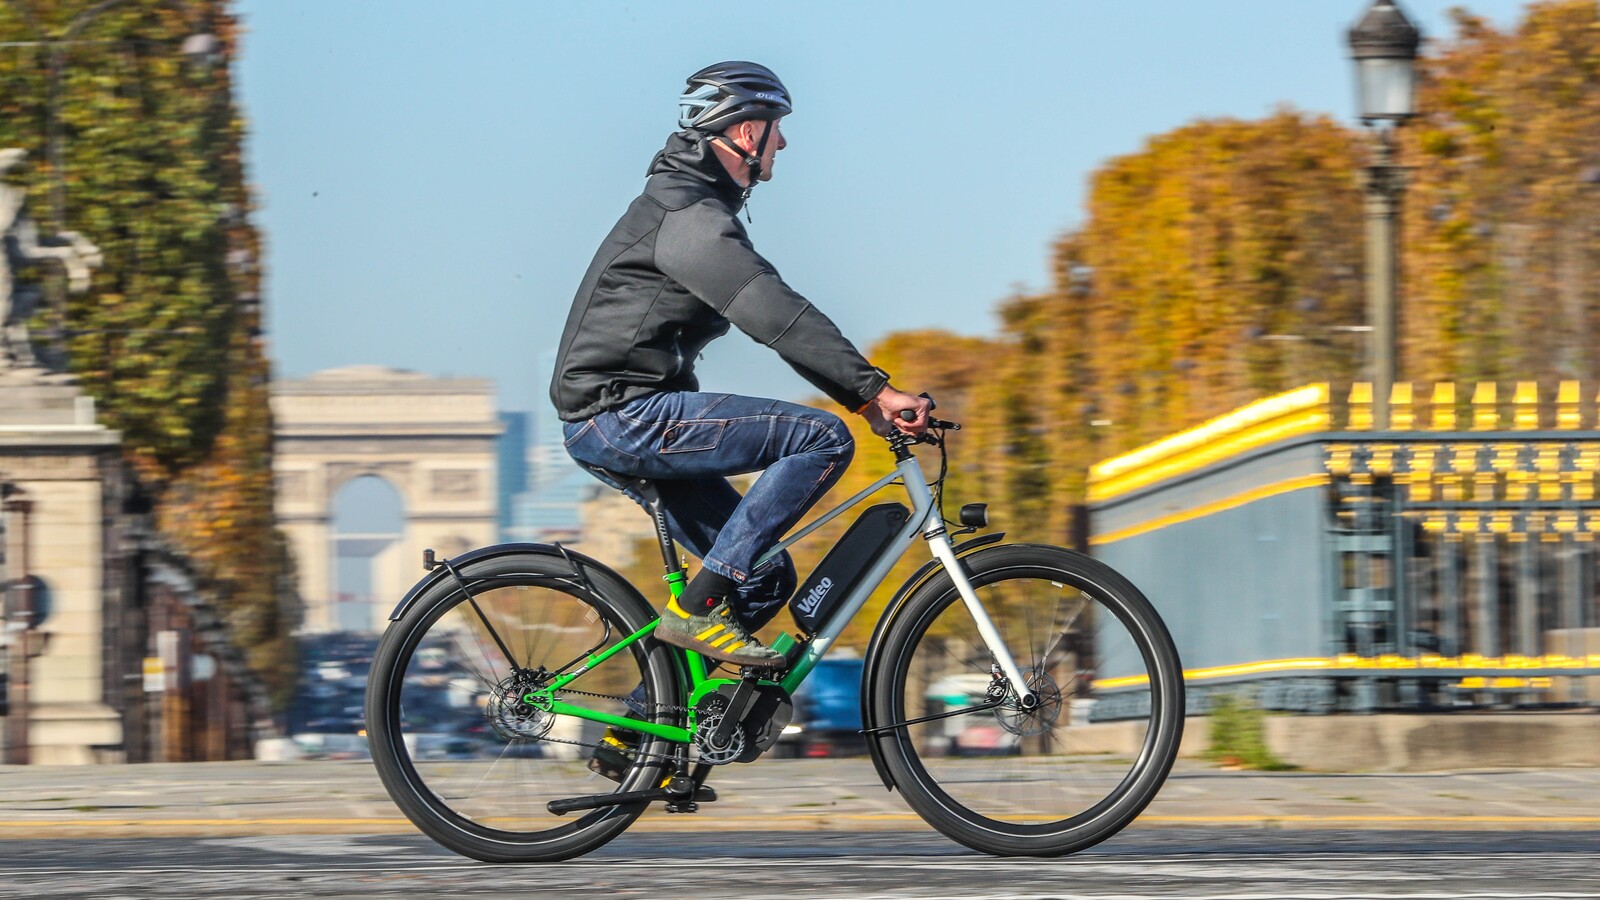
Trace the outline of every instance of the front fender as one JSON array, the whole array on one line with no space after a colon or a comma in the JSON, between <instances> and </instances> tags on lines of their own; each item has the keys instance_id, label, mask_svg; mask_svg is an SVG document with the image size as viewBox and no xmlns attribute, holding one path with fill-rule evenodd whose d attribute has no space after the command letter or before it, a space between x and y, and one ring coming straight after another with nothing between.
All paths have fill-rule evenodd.
<instances>
[{"instance_id":1,"label":"front fender","mask_svg":"<svg viewBox=\"0 0 1600 900\"><path fill-rule=\"evenodd\" d=\"M938 559L932 559L919 568L897 591L887 604L874 630L865 653L860 703L864 729L871 729L878 724L873 713L871 700L877 687L881 665L881 646L883 638L892 622L897 618L911 593L935 575L943 567ZM873 764L886 789L892 791L894 786L886 765L880 743L886 734L868 735L866 741ZM977 549L997 543L1005 537L1004 531L973 538L951 548L958 558Z\"/></svg>"},{"instance_id":2,"label":"front fender","mask_svg":"<svg viewBox=\"0 0 1600 900\"><path fill-rule=\"evenodd\" d=\"M459 571L483 560L516 554L531 553L560 556L563 549L554 544L536 543L505 543L474 549L447 561ZM388 617L390 621L398 621L426 590L445 579L451 577L446 565L440 564L430 571L407 592ZM580 561L586 565L601 566L598 562L569 549L565 551L575 561Z\"/></svg>"}]
</instances>

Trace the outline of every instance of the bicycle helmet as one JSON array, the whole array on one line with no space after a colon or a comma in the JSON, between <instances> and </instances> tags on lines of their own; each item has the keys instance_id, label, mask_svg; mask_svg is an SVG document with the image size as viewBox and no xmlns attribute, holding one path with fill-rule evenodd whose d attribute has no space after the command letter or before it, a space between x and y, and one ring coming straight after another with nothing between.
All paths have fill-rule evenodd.
<instances>
[{"instance_id":1,"label":"bicycle helmet","mask_svg":"<svg viewBox=\"0 0 1600 900\"><path fill-rule=\"evenodd\" d=\"M771 70L758 64L744 61L726 61L703 68L689 77L680 101L680 127L705 132L720 132L737 123L753 119L773 121L793 111L790 93Z\"/></svg>"}]
</instances>

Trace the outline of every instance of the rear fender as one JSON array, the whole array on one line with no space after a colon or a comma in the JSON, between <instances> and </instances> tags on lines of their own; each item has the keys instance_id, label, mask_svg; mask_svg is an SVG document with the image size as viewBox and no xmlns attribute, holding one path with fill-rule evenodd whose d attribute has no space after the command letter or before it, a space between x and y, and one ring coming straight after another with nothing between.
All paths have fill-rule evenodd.
<instances>
[{"instance_id":1,"label":"rear fender","mask_svg":"<svg viewBox=\"0 0 1600 900\"><path fill-rule=\"evenodd\" d=\"M931 559L916 571L897 591L887 604L874 630L865 653L861 697L863 729L871 729L878 724L873 713L871 700L878 685L884 635L903 609L906 599L917 589L944 569L938 559ZM881 742L893 738L889 733L868 734L866 742L875 768L886 789L893 791L894 786L886 765ZM986 546L996 544L1005 537L1004 531L977 537L955 545L952 549L958 558Z\"/></svg>"},{"instance_id":2,"label":"rear fender","mask_svg":"<svg viewBox=\"0 0 1600 900\"><path fill-rule=\"evenodd\" d=\"M563 549L554 544L536 543L505 543L478 548L448 560L448 564L462 574L464 578L470 575L470 570L476 563L509 555L529 553L560 557ZM390 621L398 621L417 601L425 591L451 576L448 568L442 561L411 588L394 609L388 617ZM603 564L569 549L565 551L574 563L580 563L585 567L606 568Z\"/></svg>"}]
</instances>

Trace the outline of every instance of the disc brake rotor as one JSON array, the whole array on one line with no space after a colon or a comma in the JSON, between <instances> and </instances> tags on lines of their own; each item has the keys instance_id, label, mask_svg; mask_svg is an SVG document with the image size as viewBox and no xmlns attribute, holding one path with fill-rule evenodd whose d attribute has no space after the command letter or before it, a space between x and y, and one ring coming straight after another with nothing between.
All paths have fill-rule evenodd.
<instances>
[{"instance_id":1,"label":"disc brake rotor","mask_svg":"<svg viewBox=\"0 0 1600 900\"><path fill-rule=\"evenodd\" d=\"M538 685L524 674L516 674L500 682L486 704L485 712L491 727L500 738L508 742L527 742L541 739L549 732L554 723L555 715L525 702L523 696Z\"/></svg>"},{"instance_id":2,"label":"disc brake rotor","mask_svg":"<svg viewBox=\"0 0 1600 900\"><path fill-rule=\"evenodd\" d=\"M1027 676L1028 688L1037 698L1037 704L1031 709L1022 708L1015 693L1011 693L1003 704L993 710L998 723L1006 732L1020 736L1037 735L1051 730L1058 720L1062 705L1061 691L1047 672L1033 670Z\"/></svg>"}]
</instances>

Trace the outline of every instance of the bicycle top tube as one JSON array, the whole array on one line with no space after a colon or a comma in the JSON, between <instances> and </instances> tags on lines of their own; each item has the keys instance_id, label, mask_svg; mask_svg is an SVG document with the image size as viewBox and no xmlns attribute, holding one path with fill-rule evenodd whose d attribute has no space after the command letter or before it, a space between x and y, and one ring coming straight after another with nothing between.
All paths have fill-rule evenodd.
<instances>
[{"instance_id":1,"label":"bicycle top tube","mask_svg":"<svg viewBox=\"0 0 1600 900\"><path fill-rule=\"evenodd\" d=\"M926 493L929 486L919 460L908 449L915 443L934 443L942 446L941 440L913 438L898 431L884 437L897 461L896 468L864 489L832 508L799 530L786 537L757 559L755 567L760 566L885 487L896 482L903 483L914 506L912 520L920 526L926 525L928 517L933 512L933 504L924 506L918 502L919 494L912 485L921 486ZM959 428L959 424L933 419L939 426Z\"/></svg>"}]
</instances>

